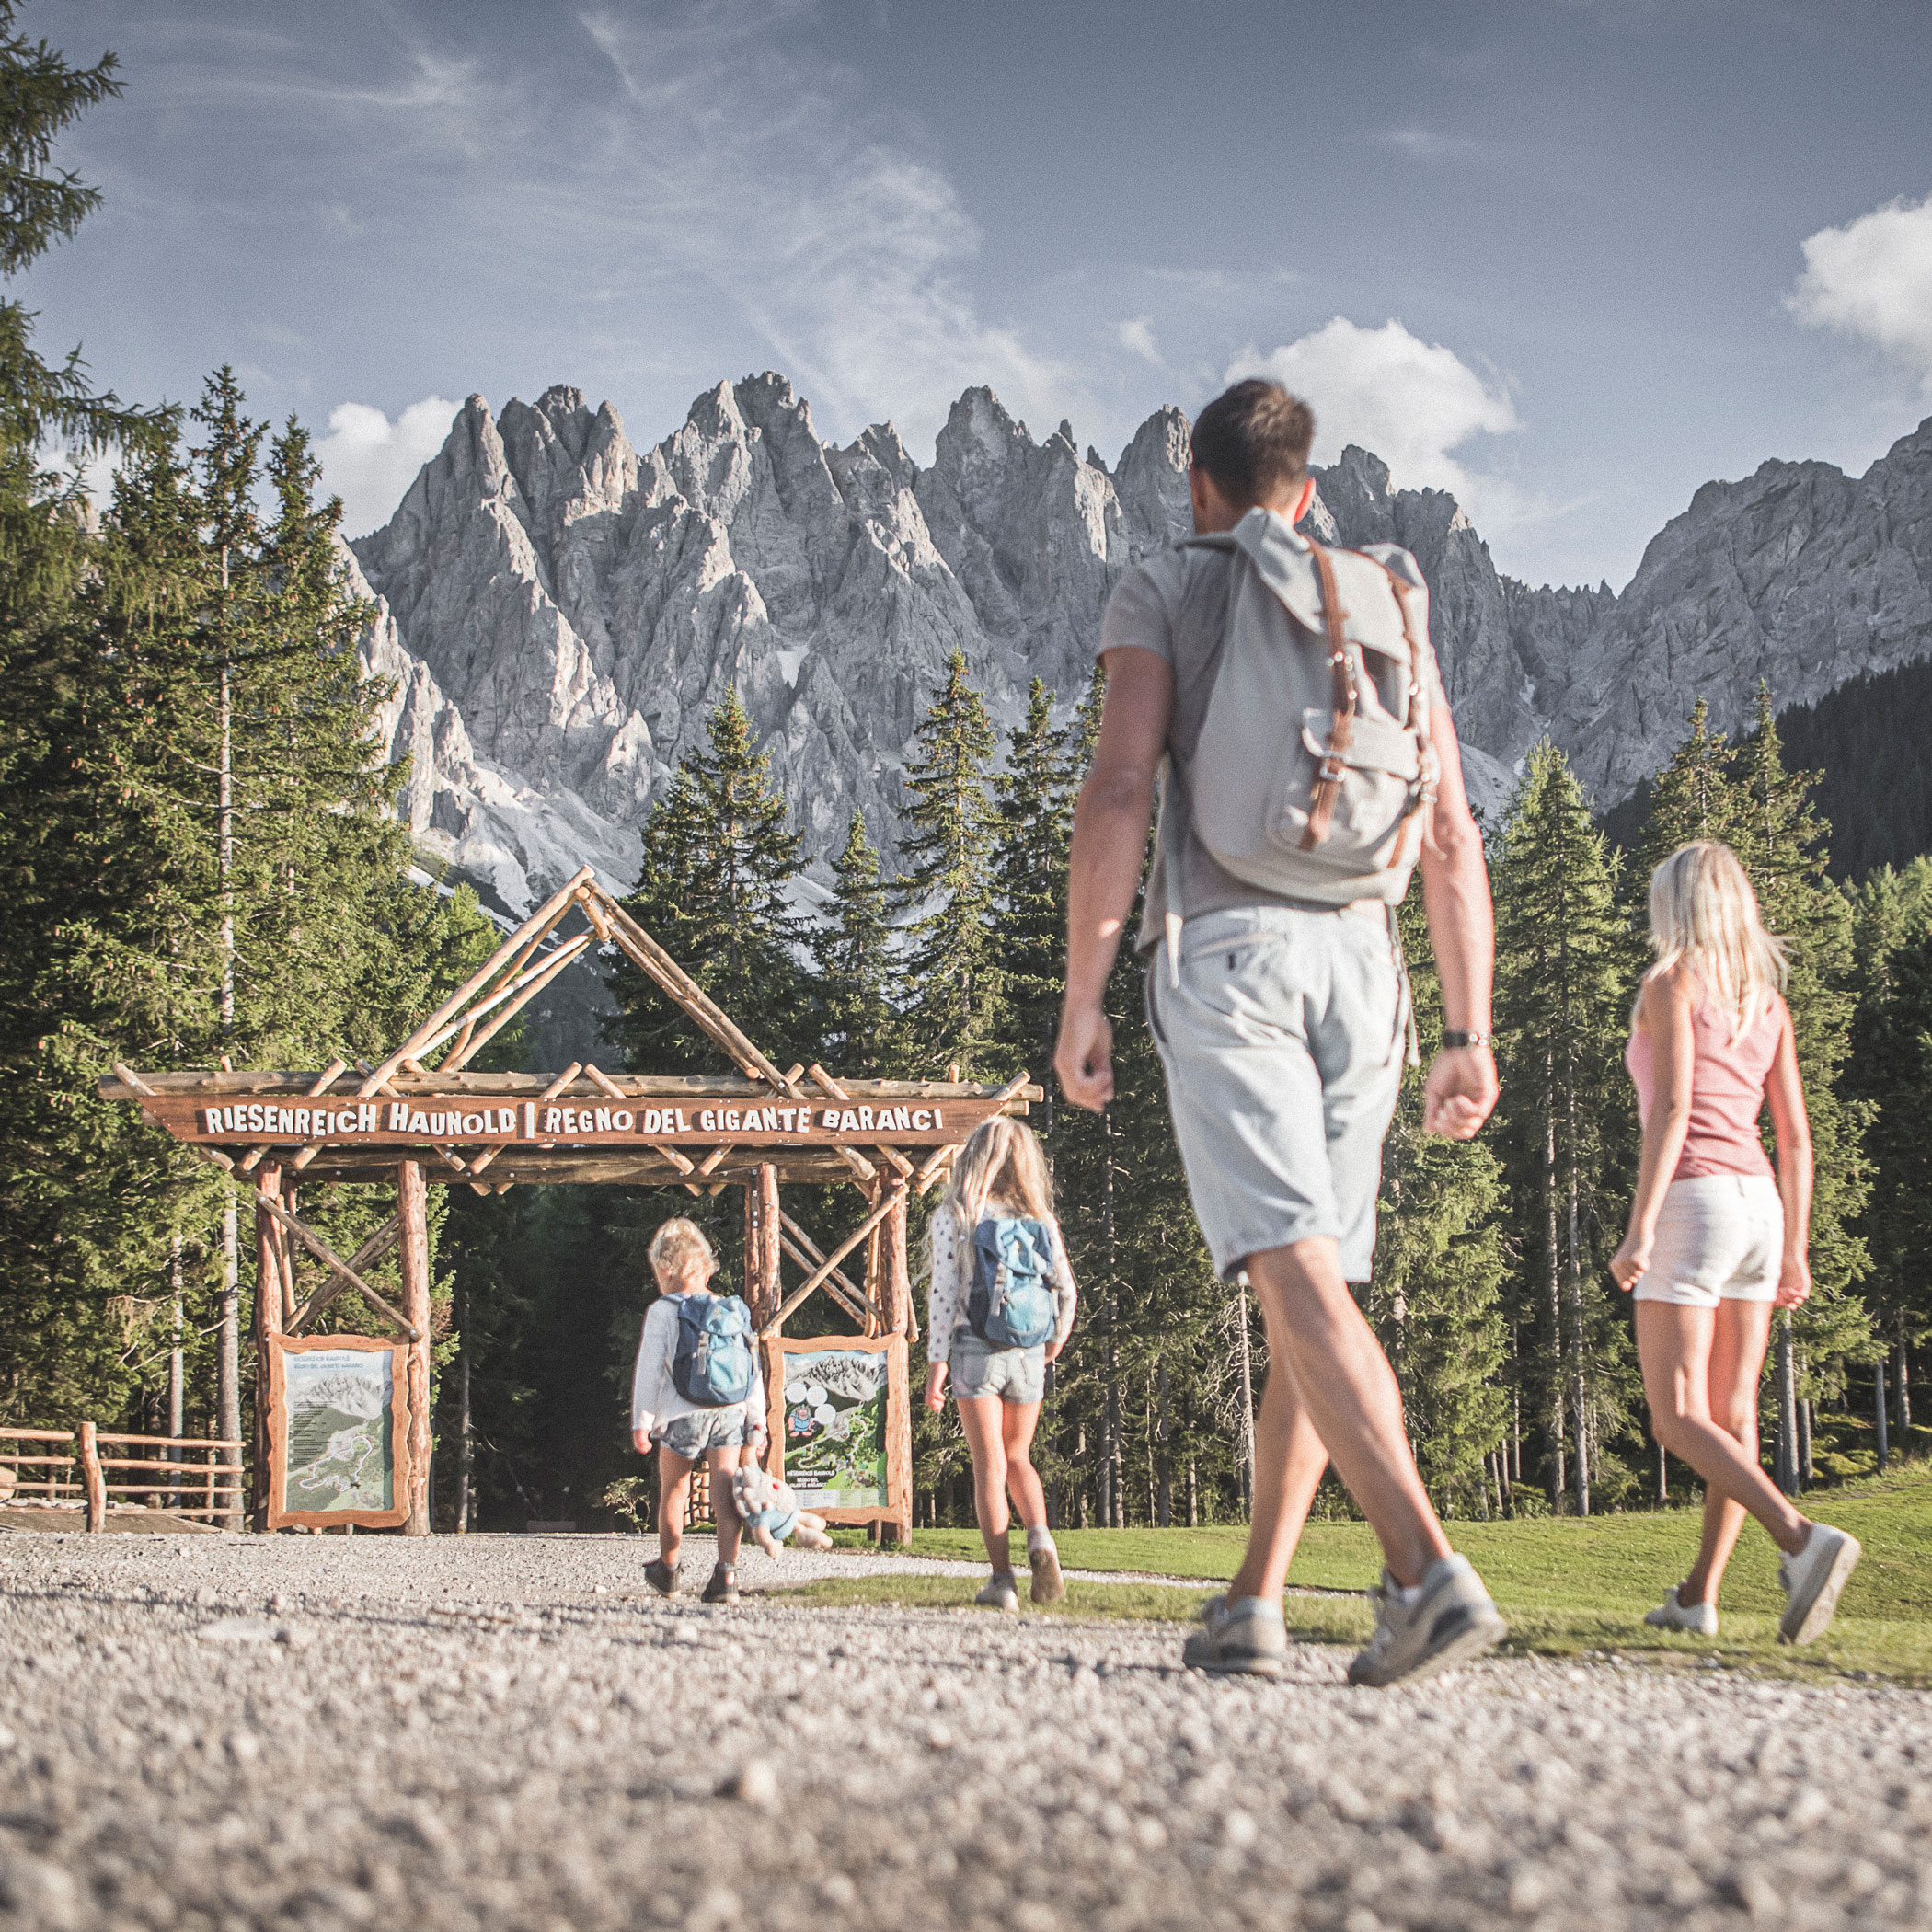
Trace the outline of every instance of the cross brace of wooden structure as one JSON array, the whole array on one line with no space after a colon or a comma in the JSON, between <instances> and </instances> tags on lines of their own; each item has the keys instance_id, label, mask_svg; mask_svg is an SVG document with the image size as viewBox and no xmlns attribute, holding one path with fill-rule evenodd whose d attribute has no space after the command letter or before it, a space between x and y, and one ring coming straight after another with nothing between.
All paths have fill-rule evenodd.
<instances>
[{"instance_id":1,"label":"cross brace of wooden structure","mask_svg":"<svg viewBox=\"0 0 1932 1932\"><path fill-rule=\"evenodd\" d=\"M745 1287L771 1387L783 1387L782 1326L820 1291L868 1338L916 1339L906 1252L908 1199L938 1182L958 1148L981 1121L1042 1097L1024 1074L999 1086L947 1081L841 1080L816 1064L780 1070L584 867L514 929L488 960L376 1065L338 1058L322 1070L141 1073L118 1064L101 1096L137 1103L150 1120L252 1190L257 1226L256 1337L261 1377L277 1340L305 1335L340 1294L351 1289L408 1339L408 1534L427 1535L431 1330L425 1187L431 1181L500 1194L517 1185L605 1182L714 1193L735 1184L745 1193ZM737 1070L728 1076L612 1075L581 1063L556 1074L476 1074L468 1063L569 964L603 949L623 953ZM345 1261L296 1213L293 1187L351 1181L396 1185L398 1211ZM868 1199L860 1225L828 1253L781 1207L780 1183L856 1185ZM903 1389L887 1421L891 1510L853 1512L904 1533L910 1529L910 1422ZM392 1305L366 1278L392 1249L399 1251L400 1305ZM321 1263L327 1278L303 1299L294 1282L297 1247ZM256 1442L255 1518L266 1524L266 1420ZM788 1291L781 1270L788 1259L800 1272ZM559 933L574 911L585 929Z\"/></svg>"}]
</instances>

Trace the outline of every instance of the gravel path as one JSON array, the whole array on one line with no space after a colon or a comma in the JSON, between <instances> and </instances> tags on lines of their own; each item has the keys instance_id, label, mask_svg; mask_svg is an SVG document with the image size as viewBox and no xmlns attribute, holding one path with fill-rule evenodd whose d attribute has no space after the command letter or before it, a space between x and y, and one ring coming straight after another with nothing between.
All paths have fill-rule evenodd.
<instances>
[{"instance_id":1,"label":"gravel path","mask_svg":"<svg viewBox=\"0 0 1932 1932\"><path fill-rule=\"evenodd\" d=\"M552 1932L959 1926L999 1932L1143 1927L1313 1927L1932 1926L1932 1698L1887 1687L1818 1688L1606 1664L1492 1662L1410 1692L1349 1692L1340 1648L1298 1648L1285 1685L1211 1682L1176 1670L1177 1630L955 1612L670 1605L640 1600L637 1539L101 1537L0 1535L0 1926L44 1932L241 1932L252 1926ZM894 1560L839 1555L744 1564L746 1586Z\"/></svg>"}]
</instances>

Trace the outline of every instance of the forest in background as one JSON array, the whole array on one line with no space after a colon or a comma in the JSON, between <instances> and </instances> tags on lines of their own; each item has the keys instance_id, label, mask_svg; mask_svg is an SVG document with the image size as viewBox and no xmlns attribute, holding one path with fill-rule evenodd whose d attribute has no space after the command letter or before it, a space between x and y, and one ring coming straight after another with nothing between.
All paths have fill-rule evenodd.
<instances>
[{"instance_id":1,"label":"forest in background","mask_svg":"<svg viewBox=\"0 0 1932 1932\"><path fill-rule=\"evenodd\" d=\"M79 357L43 362L23 306L0 301L0 869L11 916L0 937L0 1421L56 1425L82 1417L245 1437L252 1391L237 1340L253 1295L230 1184L94 1089L117 1059L147 1069L374 1060L489 949L494 935L470 895L421 889L370 728L382 691L358 675L355 647L370 613L344 593L306 432L254 421L232 374L216 372L194 411L132 408L92 386ZM1726 837L1746 860L1772 926L1795 942L1791 997L1820 1154L1812 1304L1780 1331L1764 1388L1766 1449L1787 1485L1869 1468L1881 1386L1897 1444L1914 1444L1910 1374L1929 1321L1922 1254L1932 1174L1921 1122L1932 1054L1932 911L1919 846L1907 740L1871 764L1850 693L1785 722L1835 776L1798 769L1765 692L1751 730L1725 744L1694 711L1677 755L1607 834L1555 750L1535 752L1489 844L1498 906L1501 1109L1469 1146L1423 1139L1413 1075L1388 1142L1372 1315L1399 1371L1424 1478L1451 1514L1598 1512L1688 1493L1647 1435L1625 1305L1606 1278L1635 1171L1635 1108L1619 1060L1642 949L1641 890L1651 864L1686 836ZM650 817L632 911L768 1052L851 1075L1046 1078L1057 1011L1066 841L1099 695L1033 691L1027 717L1002 744L957 658L919 727L893 850L856 820L822 905L801 914L802 850L733 692ZM1244 1511L1252 1401L1267 1363L1247 1296L1215 1279L1193 1228L1131 956L1111 983L1120 1096L1104 1117L1039 1106L1084 1305L1041 1422L1040 1459L1058 1521L1103 1524L1230 1520ZM631 1352L649 1293L642 1245L686 1194L557 1188L485 1201L434 1190L439 1524L454 1518L456 1390L469 1387L478 1523L612 1519L603 1498L635 1467L623 1426ZM0 273L12 275L85 218L95 193L49 165L54 136L117 86L110 62L82 71L14 32L15 6L0 0ZM709 1052L642 982L615 972L616 1049L639 1072L713 1068ZM917 1518L961 1522L971 1501L957 1423L918 1416ZM384 1190L314 1188L302 1211L343 1252L390 1212ZM1403 913L1425 1057L1441 1023L1418 894ZM799 1190L788 1208L822 1242L855 1214L835 1191ZM106 451L118 466L111 504L97 515L78 485L77 463ZM743 1244L729 1195L703 1209L733 1267ZM1844 798L1837 877L1820 796ZM349 1297L341 1325L376 1327Z\"/></svg>"}]
</instances>

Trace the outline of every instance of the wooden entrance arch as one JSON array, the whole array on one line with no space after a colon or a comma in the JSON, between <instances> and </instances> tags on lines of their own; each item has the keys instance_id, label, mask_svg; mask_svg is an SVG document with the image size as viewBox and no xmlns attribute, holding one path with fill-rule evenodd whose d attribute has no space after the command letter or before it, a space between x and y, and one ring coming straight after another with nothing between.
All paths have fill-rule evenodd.
<instances>
[{"instance_id":1,"label":"wooden entrance arch","mask_svg":"<svg viewBox=\"0 0 1932 1932\"><path fill-rule=\"evenodd\" d=\"M916 1340L906 1251L907 1201L942 1179L953 1153L984 1118L1024 1111L1042 1092L1023 1074L1004 1085L838 1079L816 1064L780 1070L583 868L506 939L490 959L376 1066L337 1059L323 1070L143 1073L121 1064L98 1089L104 1098L138 1103L145 1118L252 1190L256 1215L258 1415L252 1516L257 1528L270 1527L266 1406L272 1352L308 1332L344 1288L354 1288L408 1342L406 1535L428 1535L431 1339L426 1186L466 1185L483 1195L550 1181L681 1187L696 1196L744 1190L746 1293L762 1340L767 1386L783 1388L783 1323L821 1289L865 1339ZM586 1063L549 1075L488 1075L465 1070L485 1043L569 965L600 946L620 949L733 1062L735 1077L609 1075ZM297 1189L322 1181L396 1184L398 1212L345 1260L299 1218ZM782 1186L850 1182L867 1203L856 1229L827 1253L784 1211ZM910 1410L902 1395L887 1419L891 1508L828 1513L880 1522L903 1538L911 1523ZM364 1278L393 1248L399 1251L401 1306L392 1306ZM320 1276L297 1277L303 1260L320 1264Z\"/></svg>"}]
</instances>

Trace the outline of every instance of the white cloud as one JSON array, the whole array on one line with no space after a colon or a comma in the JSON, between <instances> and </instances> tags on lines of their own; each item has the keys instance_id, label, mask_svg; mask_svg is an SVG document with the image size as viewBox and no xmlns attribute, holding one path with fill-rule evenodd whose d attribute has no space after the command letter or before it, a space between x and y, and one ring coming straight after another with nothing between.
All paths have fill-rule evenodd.
<instances>
[{"instance_id":1,"label":"white cloud","mask_svg":"<svg viewBox=\"0 0 1932 1932\"><path fill-rule=\"evenodd\" d=\"M1116 337L1122 347L1156 366L1164 366L1153 328L1150 316L1142 316L1120 322Z\"/></svg>"},{"instance_id":2,"label":"white cloud","mask_svg":"<svg viewBox=\"0 0 1932 1932\"><path fill-rule=\"evenodd\" d=\"M1264 354L1251 348L1227 371L1228 381L1257 373L1273 377L1312 404L1317 419L1316 463L1331 464L1348 443L1361 445L1386 461L1396 488L1440 488L1453 491L1474 517L1482 503L1493 523L1511 520L1505 488L1468 469L1453 453L1477 434L1505 434L1520 427L1511 396L1443 345L1425 343L1395 319L1371 329L1338 316L1320 328Z\"/></svg>"},{"instance_id":3,"label":"white cloud","mask_svg":"<svg viewBox=\"0 0 1932 1932\"><path fill-rule=\"evenodd\" d=\"M1932 196L1915 203L1901 198L1862 215L1841 228L1824 228L1802 242L1806 269L1787 299L1787 306L1800 323L1862 339L1900 362L1918 380L1923 393L1932 398Z\"/></svg>"},{"instance_id":4,"label":"white cloud","mask_svg":"<svg viewBox=\"0 0 1932 1932\"><path fill-rule=\"evenodd\" d=\"M950 404L968 385L990 384L1010 408L1038 426L1092 412L1077 377L977 311L963 281L981 247L981 233L947 177L906 149L903 122L886 121L864 106L856 75L804 57L775 30L799 11L799 0L711 0L673 17L627 9L582 17L624 86L625 100L588 154L602 247L653 280L680 274L692 293L719 294L755 328L837 434L891 415L914 444L937 431Z\"/></svg>"},{"instance_id":5,"label":"white cloud","mask_svg":"<svg viewBox=\"0 0 1932 1932\"><path fill-rule=\"evenodd\" d=\"M432 395L407 407L393 424L379 408L351 401L337 406L329 415L329 433L315 444L326 489L344 500L343 534L356 536L380 527L392 515L422 465L441 450L459 405Z\"/></svg>"}]
</instances>

